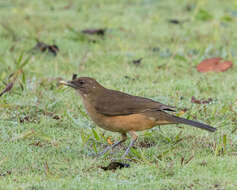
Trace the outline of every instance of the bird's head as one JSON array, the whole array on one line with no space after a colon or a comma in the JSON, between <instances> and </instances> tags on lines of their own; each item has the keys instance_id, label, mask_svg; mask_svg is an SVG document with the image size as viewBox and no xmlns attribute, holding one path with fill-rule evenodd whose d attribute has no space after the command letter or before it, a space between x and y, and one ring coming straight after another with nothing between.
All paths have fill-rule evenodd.
<instances>
[{"instance_id":1,"label":"bird's head","mask_svg":"<svg viewBox=\"0 0 237 190\"><path fill-rule=\"evenodd\" d=\"M78 91L81 95L87 95L91 93L96 93L96 90L103 88L95 79L88 77L80 77L78 78L74 77L73 80L67 81L60 81L60 83L73 88Z\"/></svg>"}]
</instances>

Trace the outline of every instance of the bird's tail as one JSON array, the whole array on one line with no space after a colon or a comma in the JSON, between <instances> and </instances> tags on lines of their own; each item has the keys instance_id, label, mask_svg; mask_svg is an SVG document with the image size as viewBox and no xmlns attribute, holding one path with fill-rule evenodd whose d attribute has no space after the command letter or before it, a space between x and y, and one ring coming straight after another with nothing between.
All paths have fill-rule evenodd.
<instances>
[{"instance_id":1,"label":"bird's tail","mask_svg":"<svg viewBox=\"0 0 237 190\"><path fill-rule=\"evenodd\" d=\"M189 125L202 129L212 132L215 132L217 129L213 127L199 122L186 119L175 116L172 117L178 122L176 123L181 123Z\"/></svg>"}]
</instances>

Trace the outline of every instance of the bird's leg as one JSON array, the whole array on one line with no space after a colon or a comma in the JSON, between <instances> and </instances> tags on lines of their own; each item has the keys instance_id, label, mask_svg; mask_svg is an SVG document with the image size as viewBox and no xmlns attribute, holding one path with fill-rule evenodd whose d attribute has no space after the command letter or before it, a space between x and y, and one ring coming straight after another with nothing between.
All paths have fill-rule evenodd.
<instances>
[{"instance_id":1,"label":"bird's leg","mask_svg":"<svg viewBox=\"0 0 237 190\"><path fill-rule=\"evenodd\" d=\"M126 133L123 133L122 136L122 140L119 141L114 143L112 146L107 146L103 151L98 154L98 156L100 156L104 154L111 149L115 148L116 147L121 144L127 140L127 136Z\"/></svg>"},{"instance_id":2,"label":"bird's leg","mask_svg":"<svg viewBox=\"0 0 237 190\"><path fill-rule=\"evenodd\" d=\"M125 152L121 158L124 159L130 151L131 148L134 144L138 137L134 131L131 131L129 132L132 138L130 143L128 147Z\"/></svg>"}]
</instances>

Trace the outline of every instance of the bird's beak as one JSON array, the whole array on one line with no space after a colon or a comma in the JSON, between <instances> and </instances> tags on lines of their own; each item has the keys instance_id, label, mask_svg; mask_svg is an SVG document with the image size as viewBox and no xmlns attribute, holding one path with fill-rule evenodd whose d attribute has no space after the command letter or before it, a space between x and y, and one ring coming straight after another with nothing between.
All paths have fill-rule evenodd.
<instances>
[{"instance_id":1,"label":"bird's beak","mask_svg":"<svg viewBox=\"0 0 237 190\"><path fill-rule=\"evenodd\" d=\"M59 83L64 85L69 86L73 88L77 88L77 86L76 85L71 82L73 81L65 81L61 80Z\"/></svg>"}]
</instances>

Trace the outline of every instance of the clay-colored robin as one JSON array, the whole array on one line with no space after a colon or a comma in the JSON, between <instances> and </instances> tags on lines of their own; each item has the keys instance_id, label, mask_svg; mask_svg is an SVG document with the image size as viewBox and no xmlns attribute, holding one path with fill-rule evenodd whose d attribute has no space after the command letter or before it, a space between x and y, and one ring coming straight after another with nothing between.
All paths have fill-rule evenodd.
<instances>
[{"instance_id":1,"label":"clay-colored robin","mask_svg":"<svg viewBox=\"0 0 237 190\"><path fill-rule=\"evenodd\" d=\"M216 128L210 126L196 121L189 120L172 115L166 112L170 111L174 111L174 107L169 106L152 100L150 99L131 95L118 91L108 89L99 84L95 79L87 77L82 77L78 78L74 77L74 79L70 81L61 81L62 84L69 86L73 88L79 93L82 98L83 103L86 109L88 114L95 123L102 128L114 132L119 132L122 136L122 140L113 144L113 145L106 148L101 154L103 154L127 140L127 132L131 135L132 139L127 149L122 157L123 158L128 154L135 141L136 141L138 136L136 135L135 131L141 131L146 130L158 125L175 124L181 123L184 124L189 125L212 132L216 131Z\"/></svg>"}]
</instances>

